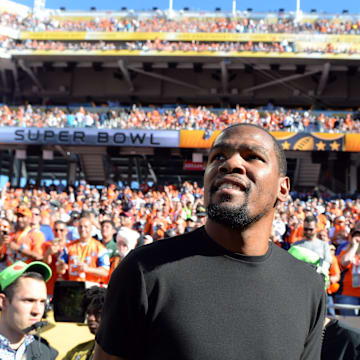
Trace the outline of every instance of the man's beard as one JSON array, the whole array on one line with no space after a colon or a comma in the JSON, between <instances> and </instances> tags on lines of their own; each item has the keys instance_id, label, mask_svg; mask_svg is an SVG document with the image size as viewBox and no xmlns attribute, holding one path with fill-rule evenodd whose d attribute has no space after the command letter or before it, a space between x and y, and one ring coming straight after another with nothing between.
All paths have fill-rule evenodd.
<instances>
[{"instance_id":1,"label":"man's beard","mask_svg":"<svg viewBox=\"0 0 360 360\"><path fill-rule=\"evenodd\" d=\"M245 194L245 200L243 204L238 206L236 205L229 206L225 206L224 203L231 201L231 196L226 195L222 197L218 203L212 203L211 201L207 208L207 213L209 218L215 222L222 225L229 227L233 230L239 231L240 230L244 230L252 224L256 222L261 219L265 212L259 214L254 216L250 216L248 208L249 198L249 193L248 190Z\"/></svg>"}]
</instances>

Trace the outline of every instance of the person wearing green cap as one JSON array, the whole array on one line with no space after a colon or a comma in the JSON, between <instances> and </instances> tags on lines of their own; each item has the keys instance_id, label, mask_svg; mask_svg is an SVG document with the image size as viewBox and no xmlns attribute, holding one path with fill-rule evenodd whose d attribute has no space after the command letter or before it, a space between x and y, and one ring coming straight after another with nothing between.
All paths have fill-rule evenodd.
<instances>
[{"instance_id":1,"label":"person wearing green cap","mask_svg":"<svg viewBox=\"0 0 360 360\"><path fill-rule=\"evenodd\" d=\"M2 312L0 320L0 359L7 360L24 359L51 360L57 358L57 351L49 346L45 340L29 334L41 325L41 320L44 313L47 297L46 285L45 282L51 278L51 269L44 263L37 261L27 264L21 261L18 261L0 272L0 307Z\"/></svg>"},{"instance_id":2,"label":"person wearing green cap","mask_svg":"<svg viewBox=\"0 0 360 360\"><path fill-rule=\"evenodd\" d=\"M324 324L323 339L321 355L321 360L358 360L360 357L360 330L350 326L345 322L334 318L326 317ZM328 272L323 266L321 257L315 252L309 249L295 245L290 248L288 252L297 259L306 263L312 266L316 272L320 274L324 280L324 284L326 284L328 280Z\"/></svg>"}]
</instances>

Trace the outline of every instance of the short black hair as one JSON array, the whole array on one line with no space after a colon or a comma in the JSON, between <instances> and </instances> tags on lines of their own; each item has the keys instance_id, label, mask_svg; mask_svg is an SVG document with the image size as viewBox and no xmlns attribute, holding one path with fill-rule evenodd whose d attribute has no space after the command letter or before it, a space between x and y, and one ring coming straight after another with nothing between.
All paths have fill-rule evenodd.
<instances>
[{"instance_id":1,"label":"short black hair","mask_svg":"<svg viewBox=\"0 0 360 360\"><path fill-rule=\"evenodd\" d=\"M88 210L82 210L80 214L79 220L81 220L83 218L91 219L91 215L94 214L92 211Z\"/></svg>"},{"instance_id":2,"label":"short black hair","mask_svg":"<svg viewBox=\"0 0 360 360\"><path fill-rule=\"evenodd\" d=\"M278 164L279 171L279 175L284 176L286 176L287 172L287 163L285 154L280 144L277 140L272 134L262 127L258 125L254 124L246 123L238 123L230 126L223 130L222 133L226 131L230 130L235 127L245 126L254 127L260 130L269 135L273 143L274 149Z\"/></svg>"},{"instance_id":3,"label":"short black hair","mask_svg":"<svg viewBox=\"0 0 360 360\"><path fill-rule=\"evenodd\" d=\"M106 219L108 220L103 220L100 224L101 228L104 224L109 223L114 229L116 228L114 222L111 220Z\"/></svg>"},{"instance_id":4,"label":"short black hair","mask_svg":"<svg viewBox=\"0 0 360 360\"><path fill-rule=\"evenodd\" d=\"M82 307L84 311L85 312L87 312L90 308L93 312L97 313L101 314L105 300L106 290L105 288L97 286L93 286L85 290L84 296L82 302Z\"/></svg>"},{"instance_id":5,"label":"short black hair","mask_svg":"<svg viewBox=\"0 0 360 360\"><path fill-rule=\"evenodd\" d=\"M14 282L9 285L2 291L9 300L11 302L14 295L17 287L20 280L24 278L29 278L34 279L40 281L45 281L44 277L38 272L32 271L28 271L30 272L25 272L17 278Z\"/></svg>"},{"instance_id":6,"label":"short black hair","mask_svg":"<svg viewBox=\"0 0 360 360\"><path fill-rule=\"evenodd\" d=\"M61 225L67 226L66 222L65 222L62 220L57 220L54 222L54 226L62 224Z\"/></svg>"},{"instance_id":7,"label":"short black hair","mask_svg":"<svg viewBox=\"0 0 360 360\"><path fill-rule=\"evenodd\" d=\"M304 223L306 222L308 223L313 222L317 223L317 218L315 216L311 215L307 216L304 218Z\"/></svg>"}]
</instances>

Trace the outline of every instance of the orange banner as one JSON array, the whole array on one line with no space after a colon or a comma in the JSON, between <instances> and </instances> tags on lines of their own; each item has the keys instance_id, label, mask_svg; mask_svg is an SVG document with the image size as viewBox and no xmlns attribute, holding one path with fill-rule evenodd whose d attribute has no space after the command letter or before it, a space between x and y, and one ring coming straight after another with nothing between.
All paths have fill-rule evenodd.
<instances>
[{"instance_id":1,"label":"orange banner","mask_svg":"<svg viewBox=\"0 0 360 360\"><path fill-rule=\"evenodd\" d=\"M180 138L179 147L184 148L210 148L212 144L220 132L219 130L209 133L203 130L180 130Z\"/></svg>"},{"instance_id":2,"label":"orange banner","mask_svg":"<svg viewBox=\"0 0 360 360\"><path fill-rule=\"evenodd\" d=\"M345 146L344 150L350 152L360 152L360 134L346 134L345 137Z\"/></svg>"},{"instance_id":3,"label":"orange banner","mask_svg":"<svg viewBox=\"0 0 360 360\"><path fill-rule=\"evenodd\" d=\"M284 150L311 151L360 151L360 134L353 134L345 135L342 133L317 133L297 132L276 131L271 133L278 141ZM180 138L179 147L186 148L210 148L216 138L219 134L220 130L213 131L195 130L180 130Z\"/></svg>"}]
</instances>

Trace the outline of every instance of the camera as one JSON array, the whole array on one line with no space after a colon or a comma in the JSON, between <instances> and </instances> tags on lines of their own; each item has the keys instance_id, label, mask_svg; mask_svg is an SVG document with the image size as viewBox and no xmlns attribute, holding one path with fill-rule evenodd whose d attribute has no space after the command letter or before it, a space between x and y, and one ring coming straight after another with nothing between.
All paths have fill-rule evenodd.
<instances>
[{"instance_id":1,"label":"camera","mask_svg":"<svg viewBox=\"0 0 360 360\"><path fill-rule=\"evenodd\" d=\"M83 308L82 303L84 295L86 289L85 282L73 281L56 281L54 287L54 293L52 303L53 304L54 318L56 322L70 322L83 323L85 320L85 311Z\"/></svg>"}]
</instances>

